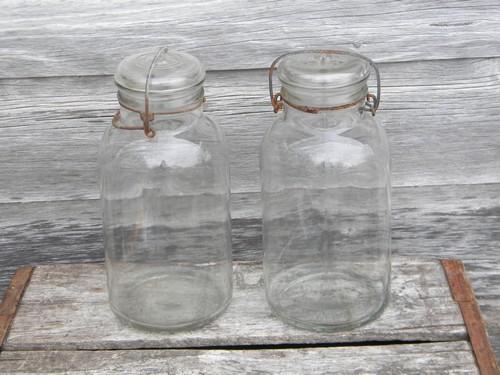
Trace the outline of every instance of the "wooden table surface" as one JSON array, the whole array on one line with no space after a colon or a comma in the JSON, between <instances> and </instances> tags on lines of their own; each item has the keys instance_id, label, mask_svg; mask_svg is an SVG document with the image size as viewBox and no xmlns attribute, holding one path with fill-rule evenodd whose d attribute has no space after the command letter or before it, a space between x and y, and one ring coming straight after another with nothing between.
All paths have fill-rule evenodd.
<instances>
[{"instance_id":1,"label":"wooden table surface","mask_svg":"<svg viewBox=\"0 0 500 375\"><path fill-rule=\"evenodd\" d=\"M379 61L383 86L381 107L377 115L386 126L392 149L393 183L393 253L426 258L458 258L464 261L485 317L495 351L500 358L500 107L500 3L496 0L450 1L307 1L229 0L194 2L136 1L132 2L110 1L75 2L2 0L0 15L0 286L3 290L17 265L103 260L103 253L97 179L97 148L102 134L117 106L112 74L121 58L147 47L164 45L196 55L208 66L206 111L223 126L231 148L234 259L259 260L262 254L259 205L258 144L275 116L267 98L266 66L280 53L303 48L347 47Z\"/></svg>"}]
</instances>

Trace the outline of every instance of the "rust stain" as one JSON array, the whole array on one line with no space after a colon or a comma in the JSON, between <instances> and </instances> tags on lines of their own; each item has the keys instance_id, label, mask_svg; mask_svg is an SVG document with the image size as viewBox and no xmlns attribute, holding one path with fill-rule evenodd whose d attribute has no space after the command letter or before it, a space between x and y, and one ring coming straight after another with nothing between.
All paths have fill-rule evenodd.
<instances>
[{"instance_id":1,"label":"rust stain","mask_svg":"<svg viewBox=\"0 0 500 375\"><path fill-rule=\"evenodd\" d=\"M452 296L459 306L463 317L479 370L481 375L500 375L495 356L489 340L483 319L472 288L469 281L466 276L464 266L462 262L458 260L449 259L447 260L440 260L446 275Z\"/></svg>"},{"instance_id":2,"label":"rust stain","mask_svg":"<svg viewBox=\"0 0 500 375\"><path fill-rule=\"evenodd\" d=\"M7 337L10 327L15 316L21 299L28 284L34 269L32 266L25 266L17 269L4 296L3 300L0 306L0 350L3 345Z\"/></svg>"}]
</instances>

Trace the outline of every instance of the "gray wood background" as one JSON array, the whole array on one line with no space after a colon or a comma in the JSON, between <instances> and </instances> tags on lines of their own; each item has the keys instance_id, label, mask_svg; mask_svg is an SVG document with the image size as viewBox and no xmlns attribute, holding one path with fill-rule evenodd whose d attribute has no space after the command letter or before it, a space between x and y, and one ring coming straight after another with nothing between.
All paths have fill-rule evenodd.
<instances>
[{"instance_id":1,"label":"gray wood background","mask_svg":"<svg viewBox=\"0 0 500 375\"><path fill-rule=\"evenodd\" d=\"M498 0L434 1L269 1L265 0L175 1L26 1L2 0L0 4L0 288L4 288L18 264L94 261L103 259L98 198L96 155L100 137L117 107L111 74L122 57L147 47L165 45L197 55L210 71L207 78L207 110L225 130L231 145L235 260L260 260L261 253L258 172L258 144L274 117L267 97L266 68L279 53L304 48L346 47L367 55L380 63L384 91L379 116L387 128L393 154L393 248L395 254L432 258L455 257L464 260L489 328L495 351L500 358L500 106L500 4Z\"/></svg>"}]
</instances>

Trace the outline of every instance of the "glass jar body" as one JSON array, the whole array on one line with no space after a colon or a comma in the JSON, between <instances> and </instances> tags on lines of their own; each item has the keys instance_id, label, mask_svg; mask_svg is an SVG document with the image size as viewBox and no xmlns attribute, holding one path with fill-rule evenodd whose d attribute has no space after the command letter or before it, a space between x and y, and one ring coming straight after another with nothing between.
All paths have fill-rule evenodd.
<instances>
[{"instance_id":1,"label":"glass jar body","mask_svg":"<svg viewBox=\"0 0 500 375\"><path fill-rule=\"evenodd\" d=\"M125 321L144 328L173 330L192 328L202 325L219 315L228 306L232 291L231 236L229 205L229 170L227 148L222 132L200 109L182 114L159 116L152 124L156 135L152 138L145 137L143 130L126 130L110 126L105 133L100 149L101 183L105 252L109 298L113 311ZM142 124L138 114L121 108L123 123Z\"/></svg>"},{"instance_id":2,"label":"glass jar body","mask_svg":"<svg viewBox=\"0 0 500 375\"><path fill-rule=\"evenodd\" d=\"M285 112L266 133L261 147L261 169L263 212L264 270L267 299L274 312L289 323L309 330L330 331L353 328L375 318L382 310L388 300L390 273L390 160L387 140L383 129L372 116L356 107L349 109L308 114L285 106Z\"/></svg>"}]
</instances>

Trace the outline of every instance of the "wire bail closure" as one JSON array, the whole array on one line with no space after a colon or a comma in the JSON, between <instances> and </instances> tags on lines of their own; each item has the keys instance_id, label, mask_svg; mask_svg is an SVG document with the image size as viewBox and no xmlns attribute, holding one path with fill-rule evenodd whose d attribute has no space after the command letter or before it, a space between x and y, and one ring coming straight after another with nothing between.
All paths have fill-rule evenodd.
<instances>
[{"instance_id":1,"label":"wire bail closure","mask_svg":"<svg viewBox=\"0 0 500 375\"><path fill-rule=\"evenodd\" d=\"M151 78L155 67L161 55L168 51L168 47L160 47L154 57L148 69L144 91L144 111L139 111L129 107L120 102L120 106L132 112L138 113L143 124L143 126L125 126L120 122L121 116L119 109L112 118L112 124L114 127L126 130L143 130L146 137L152 138L156 135L155 131L151 128L150 123L155 120L155 115L169 115L189 112L201 106L205 103L206 99L204 95L199 102L192 106L170 112L151 112L149 103L150 101L149 95Z\"/></svg>"},{"instance_id":2,"label":"wire bail closure","mask_svg":"<svg viewBox=\"0 0 500 375\"><path fill-rule=\"evenodd\" d=\"M154 121L154 113L150 113L149 108L149 95L150 83L153 70L157 63L161 55L167 51L168 51L168 47L160 47L154 57L148 70L147 76L145 84L145 100L144 105L145 103L144 113L139 114L143 123L145 136L152 139L155 135L155 131L150 127L150 121Z\"/></svg>"},{"instance_id":3,"label":"wire bail closure","mask_svg":"<svg viewBox=\"0 0 500 375\"><path fill-rule=\"evenodd\" d=\"M276 58L272 63L269 69L268 75L269 83L269 90L270 100L274 110L274 114L283 109L284 103L296 109L309 113L317 113L321 111L339 110L351 107L356 105L363 100L365 101L362 110L371 112L374 117L379 106L381 94L381 83L379 70L375 63L370 59L360 54L346 50L333 50L302 50L283 54ZM377 93L376 95L369 93L363 98L357 101L345 105L330 107L315 107L298 105L287 102L282 96L280 92L274 93L273 88L273 74L278 63L285 57L291 55L301 54L303 53L313 53L347 55L359 58L367 61L376 73L377 89Z\"/></svg>"}]
</instances>

